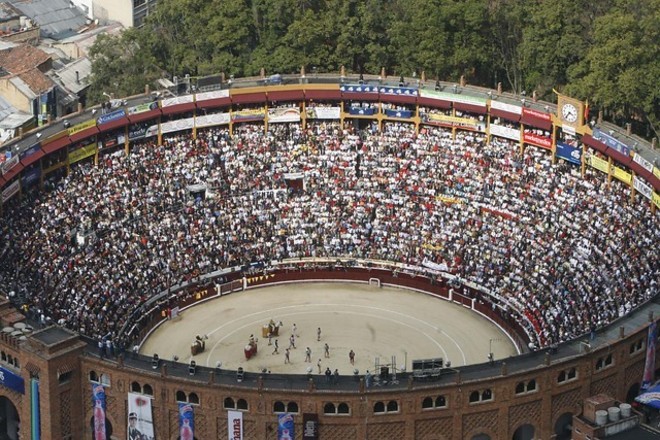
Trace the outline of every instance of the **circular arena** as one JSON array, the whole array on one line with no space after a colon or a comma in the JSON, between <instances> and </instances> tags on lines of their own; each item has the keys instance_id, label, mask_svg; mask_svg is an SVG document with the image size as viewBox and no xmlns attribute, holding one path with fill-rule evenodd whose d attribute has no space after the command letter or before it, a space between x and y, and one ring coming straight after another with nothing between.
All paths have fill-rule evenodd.
<instances>
[{"instance_id":1,"label":"circular arena","mask_svg":"<svg viewBox=\"0 0 660 440\"><path fill-rule=\"evenodd\" d=\"M659 274L658 180L652 162L633 150L625 154L609 144L601 127L586 124L583 104L562 96L557 108L468 87L452 94L428 88L339 81L332 85L293 81L291 85L267 86L253 84L154 101L149 95L128 100L122 108L100 116L83 112L63 126L59 121L16 143L17 160L3 167L1 283L15 305L33 322L34 335L15 335L16 327L2 336L3 359L24 387L7 391L8 415L15 421L36 420L26 392L51 409L44 431L92 435L95 407L88 405L90 388L103 405L105 428L111 438L125 438L136 401L148 402L149 413L138 420L159 438L177 438L180 410L194 414L196 438L225 438L229 424L239 419L245 438L275 438L279 414L292 414L297 433L310 421L320 438L411 439L501 439L570 438L567 429L583 398L606 391L623 402L635 396L642 376L646 329L656 312ZM571 104L581 117L568 119L558 107Z\"/></svg>"}]
</instances>

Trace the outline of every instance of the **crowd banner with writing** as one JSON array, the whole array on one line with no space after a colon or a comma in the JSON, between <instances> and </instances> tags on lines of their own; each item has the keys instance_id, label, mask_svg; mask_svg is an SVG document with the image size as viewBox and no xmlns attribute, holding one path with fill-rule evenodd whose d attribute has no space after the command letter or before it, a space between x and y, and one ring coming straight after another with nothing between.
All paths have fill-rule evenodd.
<instances>
[{"instance_id":1,"label":"crowd banner with writing","mask_svg":"<svg viewBox=\"0 0 660 440\"><path fill-rule=\"evenodd\" d=\"M20 182L21 181L17 180L10 185L4 188L2 192L2 203L6 202L12 197L18 193L20 189Z\"/></svg>"},{"instance_id":2,"label":"crowd banner with writing","mask_svg":"<svg viewBox=\"0 0 660 440\"><path fill-rule=\"evenodd\" d=\"M353 115L364 116L369 116L374 115L377 111L377 109L373 107L350 107L349 110L349 114Z\"/></svg>"},{"instance_id":3,"label":"crowd banner with writing","mask_svg":"<svg viewBox=\"0 0 660 440\"><path fill-rule=\"evenodd\" d=\"M8 159L3 163L1 168L2 174L3 175L7 173L18 164L20 160L18 155L14 155Z\"/></svg>"},{"instance_id":4,"label":"crowd banner with writing","mask_svg":"<svg viewBox=\"0 0 660 440\"><path fill-rule=\"evenodd\" d=\"M633 161L637 163L645 169L650 172L654 171L653 170L653 164L640 155L639 153L635 152L633 156Z\"/></svg>"},{"instance_id":5,"label":"crowd banner with writing","mask_svg":"<svg viewBox=\"0 0 660 440\"><path fill-rule=\"evenodd\" d=\"M646 352L645 366L641 385L640 389L645 390L647 389L654 383L655 367L656 345L657 337L657 322L653 321L648 328L648 332Z\"/></svg>"},{"instance_id":6,"label":"crowd banner with writing","mask_svg":"<svg viewBox=\"0 0 660 440\"><path fill-rule=\"evenodd\" d=\"M305 112L307 119L340 119L341 107L308 107Z\"/></svg>"},{"instance_id":7,"label":"crowd banner with writing","mask_svg":"<svg viewBox=\"0 0 660 440\"><path fill-rule=\"evenodd\" d=\"M155 436L153 424L153 416L151 402L150 398L141 394L133 393L128 393L128 440L138 439L143 440L154 440Z\"/></svg>"},{"instance_id":8,"label":"crowd banner with writing","mask_svg":"<svg viewBox=\"0 0 660 440\"><path fill-rule=\"evenodd\" d=\"M293 416L288 413L283 414L278 414L278 440L295 440L294 423Z\"/></svg>"},{"instance_id":9,"label":"crowd banner with writing","mask_svg":"<svg viewBox=\"0 0 660 440\"><path fill-rule=\"evenodd\" d=\"M629 146L615 138L615 137L604 132L598 128L594 128L593 131L592 137L600 141L609 147L614 149L623 154L629 156L631 150Z\"/></svg>"},{"instance_id":10,"label":"crowd banner with writing","mask_svg":"<svg viewBox=\"0 0 660 440\"><path fill-rule=\"evenodd\" d=\"M225 89L226 90L219 90L206 92L196 93L195 98L196 102L201 102L215 99L228 98L230 95L229 90Z\"/></svg>"},{"instance_id":11,"label":"crowd banner with writing","mask_svg":"<svg viewBox=\"0 0 660 440\"><path fill-rule=\"evenodd\" d=\"M397 95L414 96L418 96L418 88L405 87L381 86L378 90L382 94Z\"/></svg>"},{"instance_id":12,"label":"crowd banner with writing","mask_svg":"<svg viewBox=\"0 0 660 440\"><path fill-rule=\"evenodd\" d=\"M609 173L609 162L598 157L592 154L589 158L589 165L605 173Z\"/></svg>"},{"instance_id":13,"label":"crowd banner with writing","mask_svg":"<svg viewBox=\"0 0 660 440\"><path fill-rule=\"evenodd\" d=\"M319 440L319 422L318 415L314 413L303 413L303 440Z\"/></svg>"},{"instance_id":14,"label":"crowd banner with writing","mask_svg":"<svg viewBox=\"0 0 660 440\"><path fill-rule=\"evenodd\" d=\"M520 129L503 126L495 124L490 124L490 134L492 135L514 140L520 142Z\"/></svg>"},{"instance_id":15,"label":"crowd banner with writing","mask_svg":"<svg viewBox=\"0 0 660 440\"><path fill-rule=\"evenodd\" d=\"M348 84L339 86L342 93L378 93L378 86L366 84Z\"/></svg>"},{"instance_id":16,"label":"crowd banner with writing","mask_svg":"<svg viewBox=\"0 0 660 440\"><path fill-rule=\"evenodd\" d=\"M632 175L626 171L618 167L614 166L613 167L613 176L619 180L629 185L632 183Z\"/></svg>"},{"instance_id":17,"label":"crowd banner with writing","mask_svg":"<svg viewBox=\"0 0 660 440\"><path fill-rule=\"evenodd\" d=\"M582 149L578 147L574 147L562 142L557 142L556 149L556 156L569 162L575 164L580 165L581 163Z\"/></svg>"},{"instance_id":18,"label":"crowd banner with writing","mask_svg":"<svg viewBox=\"0 0 660 440\"><path fill-rule=\"evenodd\" d=\"M232 112L231 117L232 121L240 122L243 121L247 121L264 120L266 113L264 108L256 108L254 109L246 109Z\"/></svg>"},{"instance_id":19,"label":"crowd banner with writing","mask_svg":"<svg viewBox=\"0 0 660 440\"><path fill-rule=\"evenodd\" d=\"M98 150L96 143L90 144L69 152L69 164L72 164L92 156L96 154Z\"/></svg>"},{"instance_id":20,"label":"crowd banner with writing","mask_svg":"<svg viewBox=\"0 0 660 440\"><path fill-rule=\"evenodd\" d=\"M161 123L161 133L163 134L192 129L195 123L195 119L196 118L192 117L187 118L165 122Z\"/></svg>"},{"instance_id":21,"label":"crowd banner with writing","mask_svg":"<svg viewBox=\"0 0 660 440\"><path fill-rule=\"evenodd\" d=\"M239 411L233 411L229 410L228 413L228 440L243 440L243 413Z\"/></svg>"},{"instance_id":22,"label":"crowd banner with writing","mask_svg":"<svg viewBox=\"0 0 660 440\"><path fill-rule=\"evenodd\" d=\"M273 108L268 108L268 123L294 122L299 122L301 118L300 109L296 107L277 107Z\"/></svg>"},{"instance_id":23,"label":"crowd banner with writing","mask_svg":"<svg viewBox=\"0 0 660 440\"><path fill-rule=\"evenodd\" d=\"M3 367L0 367L0 385L17 392L21 394L25 394L25 389L24 380L22 377Z\"/></svg>"},{"instance_id":24,"label":"crowd banner with writing","mask_svg":"<svg viewBox=\"0 0 660 440\"><path fill-rule=\"evenodd\" d=\"M194 413L193 406L188 403L179 403L179 440L194 440Z\"/></svg>"},{"instance_id":25,"label":"crowd banner with writing","mask_svg":"<svg viewBox=\"0 0 660 440\"><path fill-rule=\"evenodd\" d=\"M119 109L103 115L102 115L98 118L97 119L97 124L100 125L119 119L125 116L126 116L126 111L123 109Z\"/></svg>"},{"instance_id":26,"label":"crowd banner with writing","mask_svg":"<svg viewBox=\"0 0 660 440\"><path fill-rule=\"evenodd\" d=\"M163 108L175 105L187 103L192 103L194 99L194 95L183 95L175 97L169 98L162 99L161 106Z\"/></svg>"},{"instance_id":27,"label":"crowd banner with writing","mask_svg":"<svg viewBox=\"0 0 660 440\"><path fill-rule=\"evenodd\" d=\"M653 191L651 186L647 185L642 179L637 176L634 176L633 183L633 185L636 191L637 191L651 201L652 197Z\"/></svg>"},{"instance_id":28,"label":"crowd banner with writing","mask_svg":"<svg viewBox=\"0 0 660 440\"><path fill-rule=\"evenodd\" d=\"M133 115L149 111L154 110L159 107L157 102L149 102L151 103L138 104L140 105L129 107L128 109L128 113L129 115Z\"/></svg>"},{"instance_id":29,"label":"crowd banner with writing","mask_svg":"<svg viewBox=\"0 0 660 440\"><path fill-rule=\"evenodd\" d=\"M408 110L386 109L385 112L386 116L394 118L401 118L408 119L412 117L412 112L413 111L409 110Z\"/></svg>"},{"instance_id":30,"label":"crowd banner with writing","mask_svg":"<svg viewBox=\"0 0 660 440\"><path fill-rule=\"evenodd\" d=\"M92 384L93 426L94 440L107 440L106 431L106 397L104 387L98 384Z\"/></svg>"},{"instance_id":31,"label":"crowd banner with writing","mask_svg":"<svg viewBox=\"0 0 660 440\"><path fill-rule=\"evenodd\" d=\"M515 105L503 102L492 100L491 99L490 106L491 108L500 110L520 115L522 112L522 107Z\"/></svg>"},{"instance_id":32,"label":"crowd banner with writing","mask_svg":"<svg viewBox=\"0 0 660 440\"><path fill-rule=\"evenodd\" d=\"M80 132L89 128L97 126L96 125L96 119L92 119L72 126L67 129L68 135L72 135Z\"/></svg>"},{"instance_id":33,"label":"crowd banner with writing","mask_svg":"<svg viewBox=\"0 0 660 440\"><path fill-rule=\"evenodd\" d=\"M523 135L523 142L529 144L547 149L552 149L552 140L550 137L542 136L533 133L529 133L525 132Z\"/></svg>"},{"instance_id":34,"label":"crowd banner with writing","mask_svg":"<svg viewBox=\"0 0 660 440\"><path fill-rule=\"evenodd\" d=\"M197 116L195 120L195 126L199 128L204 127L208 127L212 126L229 124L230 120L230 113L216 113L207 115Z\"/></svg>"}]
</instances>

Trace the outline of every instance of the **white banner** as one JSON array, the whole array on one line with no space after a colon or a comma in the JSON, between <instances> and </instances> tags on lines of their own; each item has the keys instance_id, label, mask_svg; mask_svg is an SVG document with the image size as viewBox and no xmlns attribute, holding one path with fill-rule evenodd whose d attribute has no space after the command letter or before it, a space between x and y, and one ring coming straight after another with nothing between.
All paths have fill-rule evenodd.
<instances>
[{"instance_id":1,"label":"white banner","mask_svg":"<svg viewBox=\"0 0 660 440\"><path fill-rule=\"evenodd\" d=\"M155 436L153 422L153 416L151 402L151 398L145 395L128 392L128 421L127 436L128 440L154 440Z\"/></svg>"},{"instance_id":2,"label":"white banner","mask_svg":"<svg viewBox=\"0 0 660 440\"><path fill-rule=\"evenodd\" d=\"M653 191L651 187L645 183L642 179L636 176L634 176L633 183L634 188L648 199L651 200Z\"/></svg>"},{"instance_id":3,"label":"white banner","mask_svg":"<svg viewBox=\"0 0 660 440\"><path fill-rule=\"evenodd\" d=\"M158 123L147 128L144 137L149 137L158 135Z\"/></svg>"},{"instance_id":4,"label":"white banner","mask_svg":"<svg viewBox=\"0 0 660 440\"><path fill-rule=\"evenodd\" d=\"M12 197L16 194L17 194L20 188L20 181L16 180L2 191L2 203L6 202Z\"/></svg>"},{"instance_id":5,"label":"white banner","mask_svg":"<svg viewBox=\"0 0 660 440\"><path fill-rule=\"evenodd\" d=\"M161 123L161 134L165 134L189 129L192 129L194 125L194 117L188 118Z\"/></svg>"},{"instance_id":6,"label":"white banner","mask_svg":"<svg viewBox=\"0 0 660 440\"><path fill-rule=\"evenodd\" d=\"M161 103L161 107L167 107L179 104L189 103L193 102L193 95L182 95L184 96L180 96L171 98L167 98L163 99Z\"/></svg>"},{"instance_id":7,"label":"white banner","mask_svg":"<svg viewBox=\"0 0 660 440\"><path fill-rule=\"evenodd\" d=\"M243 440L243 413L239 411L228 411L228 440Z\"/></svg>"},{"instance_id":8,"label":"white banner","mask_svg":"<svg viewBox=\"0 0 660 440\"><path fill-rule=\"evenodd\" d=\"M219 90L215 91L197 93L195 96L196 102L198 102L215 99L225 98L229 98L229 90Z\"/></svg>"},{"instance_id":9,"label":"white banner","mask_svg":"<svg viewBox=\"0 0 660 440\"><path fill-rule=\"evenodd\" d=\"M520 129L512 128L494 124L490 124L490 134L496 136L502 137L513 140L520 142Z\"/></svg>"},{"instance_id":10,"label":"white banner","mask_svg":"<svg viewBox=\"0 0 660 440\"><path fill-rule=\"evenodd\" d=\"M306 117L309 119L340 119L341 107L312 107L310 108L306 108Z\"/></svg>"},{"instance_id":11,"label":"white banner","mask_svg":"<svg viewBox=\"0 0 660 440\"><path fill-rule=\"evenodd\" d=\"M197 116L195 122L195 126L199 128L202 127L207 127L211 126L229 124L230 120L230 113L217 113L207 115Z\"/></svg>"},{"instance_id":12,"label":"white banner","mask_svg":"<svg viewBox=\"0 0 660 440\"><path fill-rule=\"evenodd\" d=\"M271 123L292 122L296 122L300 121L300 109L296 107L278 107L274 108L268 108L268 122Z\"/></svg>"},{"instance_id":13,"label":"white banner","mask_svg":"<svg viewBox=\"0 0 660 440\"><path fill-rule=\"evenodd\" d=\"M633 161L637 163L645 169L650 172L653 172L653 164L640 155L639 153L635 152L633 156Z\"/></svg>"},{"instance_id":14,"label":"white banner","mask_svg":"<svg viewBox=\"0 0 660 440\"><path fill-rule=\"evenodd\" d=\"M491 100L490 105L490 107L496 109L512 113L519 114L519 116L522 112L522 108L519 106L498 101Z\"/></svg>"},{"instance_id":15,"label":"white banner","mask_svg":"<svg viewBox=\"0 0 660 440\"><path fill-rule=\"evenodd\" d=\"M5 161L2 165L2 175L6 174L8 172L15 166L19 163L19 157L18 155L14 155L9 159Z\"/></svg>"}]
</instances>

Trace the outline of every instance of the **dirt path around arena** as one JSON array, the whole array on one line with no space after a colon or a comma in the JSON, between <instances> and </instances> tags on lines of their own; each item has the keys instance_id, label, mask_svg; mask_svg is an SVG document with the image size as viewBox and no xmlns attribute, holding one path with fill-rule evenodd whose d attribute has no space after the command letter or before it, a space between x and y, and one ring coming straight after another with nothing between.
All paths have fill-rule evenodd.
<instances>
[{"instance_id":1,"label":"dirt path around arena","mask_svg":"<svg viewBox=\"0 0 660 440\"><path fill-rule=\"evenodd\" d=\"M140 352L147 355L158 353L162 359L171 359L174 355L187 364L192 358L200 365L214 367L221 361L223 370L241 367L250 372L269 370L274 373L306 373L308 368L318 374L317 361L321 359L322 370L338 368L341 374L351 374L356 367L361 372L374 370L377 357L381 365L390 364L395 355L397 368L411 370L413 359L442 358L456 366L486 362L490 348L497 360L517 354L514 345L502 330L490 321L462 306L425 294L409 290L350 283L297 283L238 292L200 304L184 311L179 318L164 323L143 342ZM272 354L274 348L262 334L262 327L271 320L283 322L278 338L280 354ZM208 335L205 351L193 357L189 347L196 335ZM284 351L288 346L294 322L297 327L296 349L291 349L290 364L284 364ZM246 359L244 349L251 335L257 339L258 353L250 359ZM311 363L305 362L305 347L312 349ZM355 351L355 365L350 365L348 352ZM324 358L324 343L330 346L330 358ZM321 340L317 341L317 327L321 327Z\"/></svg>"}]
</instances>

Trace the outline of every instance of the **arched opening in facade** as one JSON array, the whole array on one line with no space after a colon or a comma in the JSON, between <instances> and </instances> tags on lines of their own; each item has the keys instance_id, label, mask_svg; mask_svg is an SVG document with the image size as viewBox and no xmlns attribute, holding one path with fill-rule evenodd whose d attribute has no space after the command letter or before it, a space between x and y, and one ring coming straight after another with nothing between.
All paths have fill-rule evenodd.
<instances>
[{"instance_id":1,"label":"arched opening in facade","mask_svg":"<svg viewBox=\"0 0 660 440\"><path fill-rule=\"evenodd\" d=\"M2 396L0 399L0 438L10 440L19 440L20 421L16 407L8 398Z\"/></svg>"},{"instance_id":2,"label":"arched opening in facade","mask_svg":"<svg viewBox=\"0 0 660 440\"><path fill-rule=\"evenodd\" d=\"M625 398L626 403L632 404L633 403L635 398L639 395L640 391L640 384L638 383L634 383L629 389L626 395L626 400Z\"/></svg>"},{"instance_id":3,"label":"arched opening in facade","mask_svg":"<svg viewBox=\"0 0 660 440\"><path fill-rule=\"evenodd\" d=\"M471 440L491 440L491 438L489 435L485 434L481 433L483 434L479 434L472 437Z\"/></svg>"},{"instance_id":4,"label":"arched opening in facade","mask_svg":"<svg viewBox=\"0 0 660 440\"><path fill-rule=\"evenodd\" d=\"M110 437L113 433L113 428L112 424L108 419L106 416L105 421L105 430L106 438L110 439ZM89 423L91 435L92 440L96 439L94 432L94 416L91 416L90 419Z\"/></svg>"},{"instance_id":5,"label":"arched opening in facade","mask_svg":"<svg viewBox=\"0 0 660 440\"><path fill-rule=\"evenodd\" d=\"M533 425L529 424L523 424L515 430L513 435L512 440L534 440L535 429Z\"/></svg>"},{"instance_id":6,"label":"arched opening in facade","mask_svg":"<svg viewBox=\"0 0 660 440\"><path fill-rule=\"evenodd\" d=\"M554 431L556 436L556 440L570 440L572 436L572 421L573 413L567 412L559 416L554 426Z\"/></svg>"}]
</instances>

